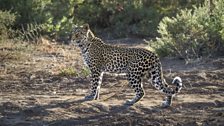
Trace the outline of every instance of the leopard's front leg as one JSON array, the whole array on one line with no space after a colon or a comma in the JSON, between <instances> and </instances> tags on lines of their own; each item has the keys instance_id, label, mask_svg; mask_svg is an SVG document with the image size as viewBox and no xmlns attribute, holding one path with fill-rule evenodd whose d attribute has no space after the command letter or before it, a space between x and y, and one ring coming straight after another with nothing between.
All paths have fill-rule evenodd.
<instances>
[{"instance_id":1,"label":"leopard's front leg","mask_svg":"<svg viewBox=\"0 0 224 126\"><path fill-rule=\"evenodd\" d=\"M86 100L95 100L99 99L100 87L102 82L103 72L100 72L95 70L93 71L92 69L91 74L91 81L90 94L85 97Z\"/></svg>"}]
</instances>

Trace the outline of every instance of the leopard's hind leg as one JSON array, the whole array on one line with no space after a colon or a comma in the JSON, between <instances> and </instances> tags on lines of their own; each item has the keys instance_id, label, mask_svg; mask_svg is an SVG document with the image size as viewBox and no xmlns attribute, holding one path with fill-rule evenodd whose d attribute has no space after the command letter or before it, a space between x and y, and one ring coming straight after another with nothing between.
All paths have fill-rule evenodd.
<instances>
[{"instance_id":1,"label":"leopard's hind leg","mask_svg":"<svg viewBox=\"0 0 224 126\"><path fill-rule=\"evenodd\" d=\"M135 92L135 97L131 100L129 100L125 103L131 105L137 102L141 99L142 99L145 93L144 92L142 81L141 76L140 78L139 72L132 72L128 74L128 78L129 84L131 87L132 88L133 88Z\"/></svg>"},{"instance_id":2,"label":"leopard's hind leg","mask_svg":"<svg viewBox=\"0 0 224 126\"><path fill-rule=\"evenodd\" d=\"M174 89L170 88L166 82L165 79L163 79L162 69L160 61L158 61L154 63L151 70L150 70L152 85L157 89L164 93L165 93L166 97L162 104L163 107L167 107L171 106L172 102L172 100L175 94L179 92L180 92L180 91L182 87L182 81L180 77L175 77L172 83L176 85L176 88Z\"/></svg>"}]
</instances>

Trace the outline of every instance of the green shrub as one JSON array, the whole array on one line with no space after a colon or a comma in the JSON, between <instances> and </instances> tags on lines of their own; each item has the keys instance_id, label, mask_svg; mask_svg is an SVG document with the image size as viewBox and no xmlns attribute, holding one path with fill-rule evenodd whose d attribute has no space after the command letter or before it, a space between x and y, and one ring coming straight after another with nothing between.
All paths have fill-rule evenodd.
<instances>
[{"instance_id":1,"label":"green shrub","mask_svg":"<svg viewBox=\"0 0 224 126\"><path fill-rule=\"evenodd\" d=\"M198 4L202 2L202 0L180 1L173 1L143 0L118 0L114 1L100 0L90 0L88 1L84 1L79 3L76 7L75 5L74 14L77 22L78 19L82 23L84 22L89 23L91 27L95 29L99 34L103 34L107 33L106 36L120 37L131 36L144 37L146 36L155 37L157 34L156 30L160 20L165 15L172 15L180 8L184 7L188 7L193 4Z\"/></svg>"},{"instance_id":2,"label":"green shrub","mask_svg":"<svg viewBox=\"0 0 224 126\"><path fill-rule=\"evenodd\" d=\"M209 43L211 48L217 53L222 54L224 54L224 0L214 0L213 3L214 4L212 9L211 12L210 18L206 19L208 20L208 23L205 22L206 29L209 35L210 43Z\"/></svg>"},{"instance_id":3,"label":"green shrub","mask_svg":"<svg viewBox=\"0 0 224 126\"><path fill-rule=\"evenodd\" d=\"M59 76L73 76L77 77L78 76L78 72L76 71L77 70L71 67L69 67L67 68L61 69L59 73Z\"/></svg>"},{"instance_id":4,"label":"green shrub","mask_svg":"<svg viewBox=\"0 0 224 126\"><path fill-rule=\"evenodd\" d=\"M76 2L75 1L77 0L65 0L61 1L53 0L22 0L18 1L14 0L0 0L0 8L3 10L9 10L18 14L18 17L15 23L15 28L20 31L23 32L29 33L31 30L29 26L33 26L37 28L37 24L42 27L44 33L49 35L52 37L56 38L56 39L64 36L67 35L66 30L68 33L71 28L71 27L73 23L74 25L72 13L73 15L73 6Z\"/></svg>"},{"instance_id":5,"label":"green shrub","mask_svg":"<svg viewBox=\"0 0 224 126\"><path fill-rule=\"evenodd\" d=\"M45 11L46 7L52 1L50 0L15 0L0 0L0 6L1 10L9 10L12 12L17 13L18 17L16 21L16 24L18 28L20 25L24 25L36 22L39 24L44 23L47 19Z\"/></svg>"},{"instance_id":6,"label":"green shrub","mask_svg":"<svg viewBox=\"0 0 224 126\"><path fill-rule=\"evenodd\" d=\"M72 77L70 76L77 77L86 77L90 75L90 70L86 67L84 67L79 71L75 68L70 67L66 67L66 68L61 69L58 75L61 76L65 76Z\"/></svg>"},{"instance_id":7,"label":"green shrub","mask_svg":"<svg viewBox=\"0 0 224 126\"><path fill-rule=\"evenodd\" d=\"M44 26L46 26L42 24L38 24L34 23L35 24L26 24L26 26L23 26L22 24L22 28L18 30L15 31L14 41L15 39L16 41L16 39L28 42L37 42L42 35L42 31L44 30Z\"/></svg>"},{"instance_id":8,"label":"green shrub","mask_svg":"<svg viewBox=\"0 0 224 126\"><path fill-rule=\"evenodd\" d=\"M91 72L90 71L87 67L83 67L80 72L79 74L81 77L85 77L89 76Z\"/></svg>"},{"instance_id":9,"label":"green shrub","mask_svg":"<svg viewBox=\"0 0 224 126\"><path fill-rule=\"evenodd\" d=\"M43 33L50 35L53 39L63 38L67 38L71 30L73 24L78 24L89 23L91 27L95 31L99 34L108 34L114 37L136 36L149 36L153 37L157 35L156 29L158 24L160 20L164 15L169 16L175 14L178 9L185 7L189 7L193 4L199 4L202 0L167 1L161 0L119 0L77 0L0 0L0 6L1 10L7 10L17 14L17 17L14 28L21 30L23 27L25 31L29 31L26 26L32 24L38 24L43 25Z\"/></svg>"},{"instance_id":10,"label":"green shrub","mask_svg":"<svg viewBox=\"0 0 224 126\"><path fill-rule=\"evenodd\" d=\"M201 6L198 7L194 6L194 9L186 9L182 10L174 17L168 18L170 17L164 17L160 23L159 22L158 31L160 35L154 42L150 42L150 44L156 51L160 55L165 56L169 55L174 56L179 56L185 59L189 59L200 58L200 57L213 55L218 53L224 49L223 36L223 32L224 28L223 26L224 4L224 0L217 0L213 3L215 8L210 8L210 3L206 2Z\"/></svg>"},{"instance_id":11,"label":"green shrub","mask_svg":"<svg viewBox=\"0 0 224 126\"><path fill-rule=\"evenodd\" d=\"M16 15L15 14L10 12L11 11L1 11L0 9L0 40L7 39L5 38L11 37L9 36L13 33L12 32L11 26L14 25L16 19Z\"/></svg>"},{"instance_id":12,"label":"green shrub","mask_svg":"<svg viewBox=\"0 0 224 126\"><path fill-rule=\"evenodd\" d=\"M156 34L156 32L154 32L160 19L159 13L157 12L155 8L151 7L147 8L142 5L137 6L137 8L134 4L132 5L127 5L127 6L124 11L121 12L116 15L112 15L110 22L112 28L115 35L119 37L120 36L134 35L139 36L155 36Z\"/></svg>"},{"instance_id":13,"label":"green shrub","mask_svg":"<svg viewBox=\"0 0 224 126\"><path fill-rule=\"evenodd\" d=\"M75 20L73 15L74 13L74 5L78 3L81 0L65 0L61 1L55 0L53 1L52 1L48 4L46 6L47 9L44 10L45 16L48 17L44 24L44 30L48 33L53 37L57 39L62 37L63 38L68 36L71 30L73 25L75 24Z\"/></svg>"}]
</instances>

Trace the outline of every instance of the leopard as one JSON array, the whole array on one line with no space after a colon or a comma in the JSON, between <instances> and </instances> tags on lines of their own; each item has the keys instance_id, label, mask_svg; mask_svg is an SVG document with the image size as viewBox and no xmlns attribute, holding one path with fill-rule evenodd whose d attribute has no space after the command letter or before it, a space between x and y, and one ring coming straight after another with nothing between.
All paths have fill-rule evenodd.
<instances>
[{"instance_id":1,"label":"leopard","mask_svg":"<svg viewBox=\"0 0 224 126\"><path fill-rule=\"evenodd\" d=\"M143 48L127 47L111 44L106 43L101 39L95 36L95 35L90 28L89 24L82 24L84 25L75 26L72 30L70 38L70 42L79 48L81 52L84 62L90 71L90 81L91 83L90 90L84 99L89 100L95 100L99 99L100 90L104 73L110 73L125 74L128 81L128 85L134 90L135 94L134 98L126 101L126 104L131 105L136 103L144 97L145 93L143 86L143 78L147 76L147 79L154 87L165 95L165 97L162 103L162 107L167 107L171 106L173 97L178 93L179 93L182 87L182 79L178 76L175 77L172 82L176 87L171 88L166 82L163 76L161 62L157 54L153 52Z\"/></svg>"}]
</instances>

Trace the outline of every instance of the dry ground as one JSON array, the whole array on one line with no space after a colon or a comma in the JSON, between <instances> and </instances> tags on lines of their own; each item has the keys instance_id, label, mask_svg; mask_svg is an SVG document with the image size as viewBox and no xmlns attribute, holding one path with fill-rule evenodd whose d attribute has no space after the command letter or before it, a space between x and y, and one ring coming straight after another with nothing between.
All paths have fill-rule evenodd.
<instances>
[{"instance_id":1,"label":"dry ground","mask_svg":"<svg viewBox=\"0 0 224 126\"><path fill-rule=\"evenodd\" d=\"M181 92L174 100L172 107L166 108L160 108L164 95L157 91L149 84L144 84L146 94L144 98L133 106L128 106L124 105L125 101L132 98L134 94L132 90L128 85L125 77L106 75L103 80L100 100L96 101L84 101L82 100L87 93L89 85L89 78L85 74L81 74L83 69L83 63L80 56L79 50L73 47L66 45L51 44L46 40L42 40L42 44L30 46L22 43L19 47L9 44L0 46L0 126L54 126L87 125L100 125L104 126L117 125L151 125L155 126L166 125L184 125L188 126L203 125L203 126L224 125L224 58L208 59L191 64L186 65L184 61L170 58L162 59L164 75L168 82L171 82L174 77L178 75L183 79L184 87ZM19 51L21 47L27 48L27 52ZM69 71L61 74L64 69ZM15 53L16 48L19 54Z\"/></svg>"}]
</instances>

